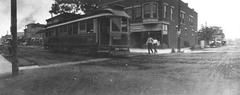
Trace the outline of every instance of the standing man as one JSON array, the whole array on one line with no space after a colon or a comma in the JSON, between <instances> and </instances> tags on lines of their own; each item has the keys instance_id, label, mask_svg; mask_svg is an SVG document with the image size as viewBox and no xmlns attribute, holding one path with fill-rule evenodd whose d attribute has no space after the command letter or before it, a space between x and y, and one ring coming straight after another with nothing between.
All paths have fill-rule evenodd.
<instances>
[{"instance_id":1,"label":"standing man","mask_svg":"<svg viewBox=\"0 0 240 95\"><path fill-rule=\"evenodd\" d=\"M149 36L146 42L148 49L148 53L150 53L148 54L153 53L152 47L153 45L153 39L150 37Z\"/></svg>"},{"instance_id":2,"label":"standing man","mask_svg":"<svg viewBox=\"0 0 240 95\"><path fill-rule=\"evenodd\" d=\"M157 39L153 39L153 43L154 53L157 53L157 46L161 45L160 44L158 40Z\"/></svg>"}]
</instances>

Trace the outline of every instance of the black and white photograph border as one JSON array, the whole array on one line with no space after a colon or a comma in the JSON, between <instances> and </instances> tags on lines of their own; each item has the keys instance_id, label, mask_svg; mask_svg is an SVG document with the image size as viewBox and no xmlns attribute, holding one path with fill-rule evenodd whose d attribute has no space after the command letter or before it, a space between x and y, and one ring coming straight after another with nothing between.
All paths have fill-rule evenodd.
<instances>
[{"instance_id":1,"label":"black and white photograph border","mask_svg":"<svg viewBox=\"0 0 240 95\"><path fill-rule=\"evenodd\" d=\"M0 0L0 91L0 95L240 95L240 38L238 35L240 32L240 24L238 23L240 15L238 12L240 1L236 0L141 0Z\"/></svg>"}]
</instances>

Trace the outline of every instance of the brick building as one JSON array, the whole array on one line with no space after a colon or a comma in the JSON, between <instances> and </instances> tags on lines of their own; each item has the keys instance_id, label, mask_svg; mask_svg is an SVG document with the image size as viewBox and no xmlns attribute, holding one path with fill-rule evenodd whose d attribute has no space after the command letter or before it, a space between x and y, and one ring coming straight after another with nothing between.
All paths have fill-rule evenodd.
<instances>
[{"instance_id":1,"label":"brick building","mask_svg":"<svg viewBox=\"0 0 240 95\"><path fill-rule=\"evenodd\" d=\"M180 27L181 47L186 47L193 46L198 43L197 42L197 37L196 39L197 34L196 32L197 30L198 16L197 12L194 11L194 9L189 8L187 3L185 3L180 0L102 0L103 2L100 7L115 5L119 5L124 7L126 12L131 16L130 33L131 31L130 37L131 35L131 46L134 47L144 47L145 42L148 36L149 35L160 40L161 44L163 44L163 48L176 48L177 46L179 25Z\"/></svg>"}]
</instances>

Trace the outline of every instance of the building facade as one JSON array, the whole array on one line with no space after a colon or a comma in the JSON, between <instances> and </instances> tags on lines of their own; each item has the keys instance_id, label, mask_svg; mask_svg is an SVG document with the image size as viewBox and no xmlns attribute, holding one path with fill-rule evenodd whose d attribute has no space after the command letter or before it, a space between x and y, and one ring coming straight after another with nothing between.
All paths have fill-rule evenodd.
<instances>
[{"instance_id":1,"label":"building facade","mask_svg":"<svg viewBox=\"0 0 240 95\"><path fill-rule=\"evenodd\" d=\"M103 2L102 7L116 4L125 7L125 10L131 18L130 25L131 47L144 47L147 37L150 36L159 40L161 43L162 48L176 48L178 43L178 36L182 37L181 38L180 43L181 41L181 47L186 47L193 46L198 43L197 42L197 35L196 31L197 31L198 16L197 12L193 9L189 8L188 4L183 2L180 0L103 0Z\"/></svg>"},{"instance_id":2,"label":"building facade","mask_svg":"<svg viewBox=\"0 0 240 95\"><path fill-rule=\"evenodd\" d=\"M45 29L45 25L37 23L32 23L27 25L26 26L24 30L24 38L27 39L42 39L42 34L40 34L36 33L44 29Z\"/></svg>"},{"instance_id":3,"label":"building facade","mask_svg":"<svg viewBox=\"0 0 240 95\"><path fill-rule=\"evenodd\" d=\"M26 25L26 26L24 30L24 37L23 41L24 40L23 42L26 42L25 45L42 45L43 41L43 39L44 35L42 33L38 33L41 31L45 29L45 25L37 23L33 23Z\"/></svg>"}]
</instances>

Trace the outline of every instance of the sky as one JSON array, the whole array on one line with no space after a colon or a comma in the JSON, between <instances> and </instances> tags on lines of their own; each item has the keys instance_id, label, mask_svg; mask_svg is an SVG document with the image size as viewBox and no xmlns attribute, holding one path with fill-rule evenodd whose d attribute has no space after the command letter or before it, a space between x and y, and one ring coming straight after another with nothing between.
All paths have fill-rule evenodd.
<instances>
[{"instance_id":1,"label":"sky","mask_svg":"<svg viewBox=\"0 0 240 95\"><path fill-rule=\"evenodd\" d=\"M240 9L240 6L237 4L240 4L240 0L181 0L189 4L190 8L193 8L198 14L198 28L200 29L202 25L214 26L218 26L222 27L227 39L233 39L240 38L240 23L238 23L240 20L240 13L238 9ZM53 2L53 0L17 0L18 2L18 30L19 32L23 32L24 26L29 23L33 23L32 22L45 24L46 23L46 19L51 17L51 16L48 11L49 11ZM0 0L0 36L6 35L8 30L8 34L10 34L10 1L12 0Z\"/></svg>"},{"instance_id":2,"label":"sky","mask_svg":"<svg viewBox=\"0 0 240 95\"><path fill-rule=\"evenodd\" d=\"M51 17L49 10L51 9L51 5L53 2L53 0L17 0L17 24L18 32L23 32L23 28L24 29L26 24L33 23L39 23L46 24L46 19ZM12 0L0 0L0 36L6 35L7 33L10 34L10 14L11 16L10 7L10 1Z\"/></svg>"},{"instance_id":3,"label":"sky","mask_svg":"<svg viewBox=\"0 0 240 95\"><path fill-rule=\"evenodd\" d=\"M240 5L240 0L181 0L188 3L190 7L190 8L194 8L198 13L198 28L200 29L202 25L214 26L218 26L222 27L223 31L225 34L227 39L233 39L240 38L240 22L239 24L240 18L240 14L239 10L240 8L239 3Z\"/></svg>"}]
</instances>

